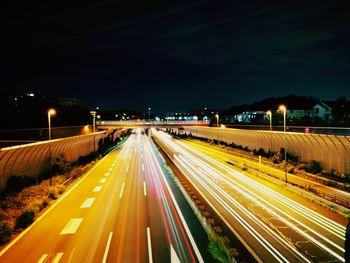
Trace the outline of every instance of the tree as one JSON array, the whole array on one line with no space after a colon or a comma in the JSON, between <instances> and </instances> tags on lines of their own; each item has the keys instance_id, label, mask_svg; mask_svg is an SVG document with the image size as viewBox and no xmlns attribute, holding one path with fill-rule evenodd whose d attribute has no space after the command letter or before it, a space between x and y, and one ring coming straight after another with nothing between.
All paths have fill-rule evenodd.
<instances>
[{"instance_id":1,"label":"tree","mask_svg":"<svg viewBox=\"0 0 350 263\"><path fill-rule=\"evenodd\" d=\"M332 110L332 113L337 124L345 125L349 125L350 123L350 101L347 100L345 96L341 96L343 97L340 97L336 100Z\"/></svg>"}]
</instances>

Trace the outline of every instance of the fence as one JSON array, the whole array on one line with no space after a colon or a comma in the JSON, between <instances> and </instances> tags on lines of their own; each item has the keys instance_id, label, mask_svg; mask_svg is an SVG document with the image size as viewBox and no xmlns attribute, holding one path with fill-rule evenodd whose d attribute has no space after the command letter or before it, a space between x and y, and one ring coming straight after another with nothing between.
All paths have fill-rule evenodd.
<instances>
[{"instance_id":1,"label":"fence","mask_svg":"<svg viewBox=\"0 0 350 263\"><path fill-rule=\"evenodd\" d=\"M246 147L252 150L262 148L266 151L270 150L277 151L284 147L284 135L286 142L286 148L288 152L298 157L303 161L309 161L314 160L319 162L322 164L323 168L329 170L334 169L342 174L350 173L350 137L348 136L327 135L315 134L307 134L288 132L287 133L274 131L250 130L200 127L199 126L191 127L184 126L183 129L179 130L180 133L190 133L196 136L223 141L230 144L233 143Z\"/></svg>"},{"instance_id":2,"label":"fence","mask_svg":"<svg viewBox=\"0 0 350 263\"><path fill-rule=\"evenodd\" d=\"M48 139L48 128L35 128L31 129L27 129L7 130L0 130L0 148L5 147L39 141L43 141ZM54 139L63 138L80 135L88 134L92 132L92 127L88 125L84 126L80 126L58 127L51 127L51 138Z\"/></svg>"},{"instance_id":3,"label":"fence","mask_svg":"<svg viewBox=\"0 0 350 263\"><path fill-rule=\"evenodd\" d=\"M85 135L83 135L66 138L40 142L4 148L0 148L0 192L6 188L6 183L11 176L26 176L36 178L43 174L50 166L50 157L53 161L58 155L63 154L67 162L73 162L78 161L79 157L86 156L97 150L100 142L109 137L114 140L119 136L122 130L111 130Z\"/></svg>"}]
</instances>

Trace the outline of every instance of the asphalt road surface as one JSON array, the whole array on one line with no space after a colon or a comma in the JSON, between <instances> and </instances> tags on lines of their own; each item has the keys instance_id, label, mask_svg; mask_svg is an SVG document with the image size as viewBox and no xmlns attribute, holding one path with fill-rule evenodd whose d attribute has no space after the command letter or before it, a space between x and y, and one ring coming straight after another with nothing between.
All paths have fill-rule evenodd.
<instances>
[{"instance_id":1,"label":"asphalt road surface","mask_svg":"<svg viewBox=\"0 0 350 263\"><path fill-rule=\"evenodd\" d=\"M93 170L86 175L66 193L33 224L0 252L0 262L37 262L41 263L48 262L185 262L204 262L186 221L167 182L162 169L156 157L156 153L149 138L140 130L134 131L122 147L113 151L103 158Z\"/></svg>"}]
</instances>

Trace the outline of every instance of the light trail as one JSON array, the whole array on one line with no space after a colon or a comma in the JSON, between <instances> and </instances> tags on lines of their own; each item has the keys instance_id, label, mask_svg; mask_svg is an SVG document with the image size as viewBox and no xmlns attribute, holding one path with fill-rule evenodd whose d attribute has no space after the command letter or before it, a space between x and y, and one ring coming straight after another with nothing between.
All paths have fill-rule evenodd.
<instances>
[{"instance_id":1,"label":"light trail","mask_svg":"<svg viewBox=\"0 0 350 263\"><path fill-rule=\"evenodd\" d=\"M180 253L181 258L186 261L191 258L191 262L197 262L187 236L184 229L178 214L170 195L170 188L167 188L165 176L164 175L162 169L159 165L157 158L153 149L147 138L144 144L144 160L146 161L147 173L150 178L150 181L154 183L155 189L157 193L158 198L162 217L167 233L169 244L175 246ZM187 256L184 255L189 255L189 259ZM184 241L185 247L183 244Z\"/></svg>"},{"instance_id":2,"label":"light trail","mask_svg":"<svg viewBox=\"0 0 350 263\"><path fill-rule=\"evenodd\" d=\"M318 224L326 230L332 233L341 239L345 241L345 227L333 221L328 218L323 216L304 206L300 205L300 204L269 188L257 182L251 178L229 168L216 160L210 158L202 153L198 152L191 148L181 142L178 143L185 147L190 151L194 152L200 156L205 160L204 164L211 163L219 167L232 175L235 179L239 179L243 183L246 185L250 185L272 198L278 202L294 210L299 214ZM221 177L227 184L227 179L232 183L237 183L231 178L221 172ZM241 185L238 186L242 187Z\"/></svg>"},{"instance_id":3,"label":"light trail","mask_svg":"<svg viewBox=\"0 0 350 263\"><path fill-rule=\"evenodd\" d=\"M344 261L343 255L344 251L342 244L345 234L345 227L314 211L296 202L240 173L229 168L218 161L213 159L181 142L173 140L170 136L162 132L151 131L159 139L170 149L174 156L175 162L184 172L193 185L200 191L196 185L198 185L203 188L209 193L248 231L252 234L265 249L271 253L278 262L284 262L288 259L275 250L272 244L256 231L252 225L241 217L230 207L235 207L247 218L259 225L254 227L264 230L284 247L302 261L309 262L308 254L303 255L301 252L306 252L297 249L294 243L281 233L246 209L243 205L236 201L230 194L230 192L239 194L252 204L259 207L266 213L288 227L298 236L299 235L304 237L315 245L314 250L320 249L343 263ZM318 226L323 233L314 228ZM325 230L329 234L324 234ZM300 219L296 218L297 215Z\"/></svg>"}]
</instances>

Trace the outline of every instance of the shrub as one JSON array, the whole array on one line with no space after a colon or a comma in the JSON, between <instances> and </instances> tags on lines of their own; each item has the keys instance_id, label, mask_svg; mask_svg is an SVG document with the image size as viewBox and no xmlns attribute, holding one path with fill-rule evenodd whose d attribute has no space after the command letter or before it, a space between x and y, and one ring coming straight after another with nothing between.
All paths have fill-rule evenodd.
<instances>
[{"instance_id":1,"label":"shrub","mask_svg":"<svg viewBox=\"0 0 350 263\"><path fill-rule=\"evenodd\" d=\"M1 223L0 226L0 245L2 245L8 242L10 239L12 232L11 228L5 223Z\"/></svg>"},{"instance_id":2,"label":"shrub","mask_svg":"<svg viewBox=\"0 0 350 263\"><path fill-rule=\"evenodd\" d=\"M228 263L236 262L233 257L233 255L229 252L231 252L226 246L224 242L220 239L214 240L211 239L209 245L208 244L208 249L211 255L217 262Z\"/></svg>"},{"instance_id":3,"label":"shrub","mask_svg":"<svg viewBox=\"0 0 350 263\"><path fill-rule=\"evenodd\" d=\"M29 210L28 210L26 211L25 211L20 215L16 218L16 223L15 227L16 229L25 228L31 224L34 220L35 214L33 211Z\"/></svg>"},{"instance_id":4,"label":"shrub","mask_svg":"<svg viewBox=\"0 0 350 263\"><path fill-rule=\"evenodd\" d=\"M322 172L322 168L320 163L314 160L311 161L306 163L301 167L301 168L305 170L307 172L315 174Z\"/></svg>"},{"instance_id":5,"label":"shrub","mask_svg":"<svg viewBox=\"0 0 350 263\"><path fill-rule=\"evenodd\" d=\"M49 194L49 198L53 200L56 200L57 198L55 193L52 192Z\"/></svg>"},{"instance_id":6,"label":"shrub","mask_svg":"<svg viewBox=\"0 0 350 263\"><path fill-rule=\"evenodd\" d=\"M57 173L65 173L71 170L72 168L69 162L67 162L65 157L63 153L61 153L56 157L54 161L54 165L52 167L52 173L56 174Z\"/></svg>"},{"instance_id":7,"label":"shrub","mask_svg":"<svg viewBox=\"0 0 350 263\"><path fill-rule=\"evenodd\" d=\"M259 156L259 155L263 157L267 157L268 155L263 148L260 147L258 150L254 149L253 152L253 153L255 156Z\"/></svg>"}]
</instances>

